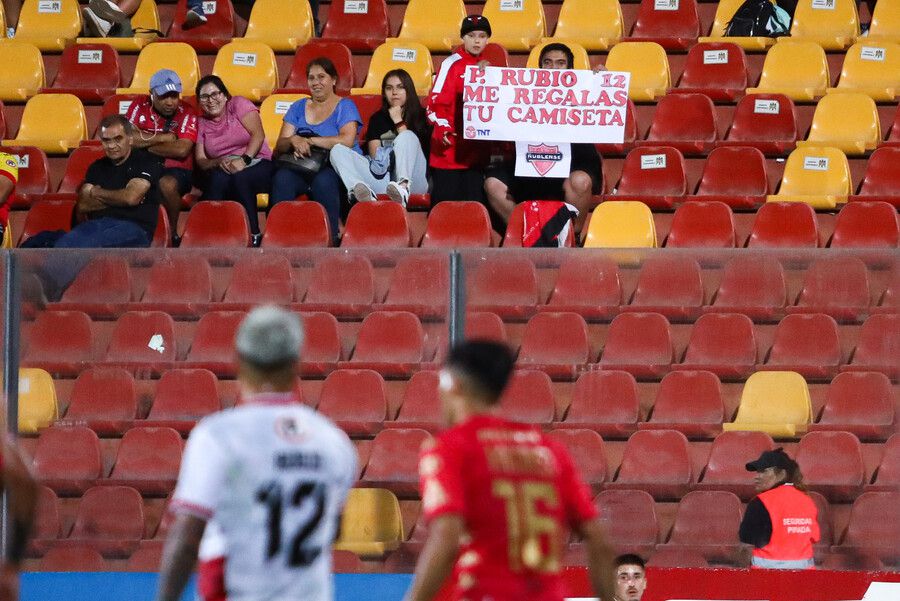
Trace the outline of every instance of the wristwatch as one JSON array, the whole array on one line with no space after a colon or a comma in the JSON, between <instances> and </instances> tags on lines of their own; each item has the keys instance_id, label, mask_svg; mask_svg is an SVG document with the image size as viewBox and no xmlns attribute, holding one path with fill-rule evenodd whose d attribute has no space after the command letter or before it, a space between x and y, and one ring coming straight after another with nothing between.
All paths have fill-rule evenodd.
<instances>
[{"instance_id":1,"label":"wristwatch","mask_svg":"<svg viewBox=\"0 0 900 601\"><path fill-rule=\"evenodd\" d=\"M245 165L245 166L249 166L252 161L252 157L247 154L243 154L240 158L242 159Z\"/></svg>"}]
</instances>

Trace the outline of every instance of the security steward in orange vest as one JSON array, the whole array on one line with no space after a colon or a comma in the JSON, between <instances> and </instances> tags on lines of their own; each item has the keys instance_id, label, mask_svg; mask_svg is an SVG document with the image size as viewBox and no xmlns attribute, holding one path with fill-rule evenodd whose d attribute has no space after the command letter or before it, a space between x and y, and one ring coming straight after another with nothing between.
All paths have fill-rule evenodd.
<instances>
[{"instance_id":1,"label":"security steward in orange vest","mask_svg":"<svg viewBox=\"0 0 900 601\"><path fill-rule=\"evenodd\" d=\"M752 564L753 568L782 569L814 569L813 544L819 541L820 535L815 502L804 491L799 466L780 448L773 451L766 451L756 460L746 464L746 469L755 473L755 487L759 494L748 503L740 528L739 535L741 542L753 545Z\"/></svg>"}]
</instances>

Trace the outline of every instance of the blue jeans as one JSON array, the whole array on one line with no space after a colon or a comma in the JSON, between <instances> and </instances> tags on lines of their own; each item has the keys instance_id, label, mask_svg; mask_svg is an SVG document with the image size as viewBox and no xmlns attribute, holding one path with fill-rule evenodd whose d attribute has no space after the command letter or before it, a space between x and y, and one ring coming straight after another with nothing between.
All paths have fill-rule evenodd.
<instances>
[{"instance_id":1,"label":"blue jeans","mask_svg":"<svg viewBox=\"0 0 900 601\"><path fill-rule=\"evenodd\" d=\"M288 168L278 168L272 180L272 188L270 196L269 210L280 201L292 200L301 195L306 194L325 208L328 218L332 238L337 241L339 229L341 196L341 189L340 180L336 172L330 165L326 165L309 181L302 175Z\"/></svg>"},{"instance_id":2,"label":"blue jeans","mask_svg":"<svg viewBox=\"0 0 900 601\"><path fill-rule=\"evenodd\" d=\"M205 15L202 5L202 0L187 0L187 5L189 10L193 10L201 15Z\"/></svg>"},{"instance_id":3,"label":"blue jeans","mask_svg":"<svg viewBox=\"0 0 900 601\"><path fill-rule=\"evenodd\" d=\"M234 200L242 204L247 214L252 235L260 233L257 210L257 194L269 192L272 183L273 163L267 159L261 161L234 174L229 174L218 168L207 172L201 200Z\"/></svg>"}]
</instances>

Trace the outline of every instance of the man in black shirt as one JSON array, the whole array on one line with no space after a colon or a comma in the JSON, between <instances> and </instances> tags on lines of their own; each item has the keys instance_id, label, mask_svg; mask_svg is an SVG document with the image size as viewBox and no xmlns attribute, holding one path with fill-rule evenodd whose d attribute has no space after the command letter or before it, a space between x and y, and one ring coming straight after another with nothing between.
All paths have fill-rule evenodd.
<instances>
[{"instance_id":1,"label":"man in black shirt","mask_svg":"<svg viewBox=\"0 0 900 601\"><path fill-rule=\"evenodd\" d=\"M143 150L132 148L132 126L122 115L111 115L101 120L100 137L106 156L94 162L88 169L84 181L78 191L77 210L86 219L68 232L60 230L42 232L28 239L22 246L34 248L80 248L147 247L152 241L158 218L158 195L157 186L161 173L160 159Z\"/></svg>"}]
</instances>

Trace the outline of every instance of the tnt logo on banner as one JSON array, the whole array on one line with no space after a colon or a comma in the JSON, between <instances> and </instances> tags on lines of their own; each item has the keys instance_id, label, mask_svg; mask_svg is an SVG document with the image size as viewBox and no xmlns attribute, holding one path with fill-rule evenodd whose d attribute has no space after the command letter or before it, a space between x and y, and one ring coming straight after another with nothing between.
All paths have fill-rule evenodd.
<instances>
[{"instance_id":1,"label":"tnt logo on banner","mask_svg":"<svg viewBox=\"0 0 900 601\"><path fill-rule=\"evenodd\" d=\"M567 143L550 144L542 143L516 142L516 161L515 176L522 177L532 177L565 178L569 176L571 163L571 145Z\"/></svg>"}]
</instances>

